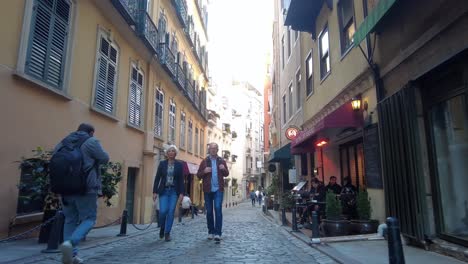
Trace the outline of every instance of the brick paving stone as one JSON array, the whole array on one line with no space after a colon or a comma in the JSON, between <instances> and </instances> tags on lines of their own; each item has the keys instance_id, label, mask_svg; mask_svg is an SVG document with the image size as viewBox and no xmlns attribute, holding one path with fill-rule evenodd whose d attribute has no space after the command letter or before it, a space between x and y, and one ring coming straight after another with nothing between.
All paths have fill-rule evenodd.
<instances>
[{"instance_id":1,"label":"brick paving stone","mask_svg":"<svg viewBox=\"0 0 468 264\"><path fill-rule=\"evenodd\" d=\"M267 221L258 207L253 208L247 203L243 203L238 206L227 209L223 208L223 234L221 243L217 244L207 239L206 219L204 215L200 215L193 220L185 218L182 223L175 222L171 235L172 241L166 242L158 238L158 230L152 229L144 234L81 250L79 255L88 263L105 264L126 263L144 264L165 263L201 263L205 264L230 263L272 263L276 264L283 263L335 263L333 260L291 235L281 227ZM40 264L61 263L59 254L54 255L44 255L23 263Z\"/></svg>"}]
</instances>

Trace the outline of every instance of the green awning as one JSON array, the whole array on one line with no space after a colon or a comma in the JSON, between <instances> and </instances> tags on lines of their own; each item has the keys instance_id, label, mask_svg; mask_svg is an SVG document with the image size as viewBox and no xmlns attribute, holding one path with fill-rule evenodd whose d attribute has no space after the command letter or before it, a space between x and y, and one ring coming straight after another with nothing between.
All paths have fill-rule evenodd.
<instances>
[{"instance_id":1,"label":"green awning","mask_svg":"<svg viewBox=\"0 0 468 264\"><path fill-rule=\"evenodd\" d=\"M387 12L398 0L379 0L377 5L365 19L354 34L353 39L354 45L359 45L366 37L370 33L374 30L377 24Z\"/></svg>"},{"instance_id":2,"label":"green awning","mask_svg":"<svg viewBox=\"0 0 468 264\"><path fill-rule=\"evenodd\" d=\"M291 158L291 143L288 143L288 144L275 151L270 154L270 160L269 158L268 162L279 162L282 160L292 159Z\"/></svg>"}]
</instances>

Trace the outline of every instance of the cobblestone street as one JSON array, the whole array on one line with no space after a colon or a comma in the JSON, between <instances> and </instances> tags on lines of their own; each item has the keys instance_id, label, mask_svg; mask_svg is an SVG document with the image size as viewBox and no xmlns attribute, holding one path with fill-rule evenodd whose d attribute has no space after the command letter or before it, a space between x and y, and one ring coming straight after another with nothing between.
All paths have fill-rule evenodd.
<instances>
[{"instance_id":1,"label":"cobblestone street","mask_svg":"<svg viewBox=\"0 0 468 264\"><path fill-rule=\"evenodd\" d=\"M204 215L200 215L193 220L185 218L181 224L176 224L173 229L171 242L166 242L159 240L156 228L139 236L130 237L103 245L82 250L79 255L85 259L86 263L98 263L102 264L119 263L200 263L322 263L334 263L331 259L290 235L281 227L271 223L263 216L259 207L252 208L247 202L236 207L223 210L224 216L223 239L220 245L207 239L206 219ZM40 259L31 260L23 263L47 264L60 262L59 254L53 255L42 255Z\"/></svg>"}]
</instances>

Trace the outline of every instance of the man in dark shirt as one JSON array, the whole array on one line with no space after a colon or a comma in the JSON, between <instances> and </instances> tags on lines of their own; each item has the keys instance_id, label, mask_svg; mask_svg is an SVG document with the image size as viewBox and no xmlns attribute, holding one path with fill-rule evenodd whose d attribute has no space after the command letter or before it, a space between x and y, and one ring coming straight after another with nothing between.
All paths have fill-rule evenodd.
<instances>
[{"instance_id":1,"label":"man in dark shirt","mask_svg":"<svg viewBox=\"0 0 468 264\"><path fill-rule=\"evenodd\" d=\"M331 176L330 179L329 183L326 187L326 192L327 194L329 190L333 191L334 194L339 195L341 193L342 189L342 187L338 184L336 183L337 179L335 176Z\"/></svg>"}]
</instances>

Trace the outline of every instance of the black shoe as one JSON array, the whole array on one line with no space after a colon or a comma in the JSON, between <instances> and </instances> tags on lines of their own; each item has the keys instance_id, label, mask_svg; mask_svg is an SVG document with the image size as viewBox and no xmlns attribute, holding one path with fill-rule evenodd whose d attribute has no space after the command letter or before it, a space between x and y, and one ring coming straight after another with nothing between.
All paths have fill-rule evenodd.
<instances>
[{"instance_id":1,"label":"black shoe","mask_svg":"<svg viewBox=\"0 0 468 264\"><path fill-rule=\"evenodd\" d=\"M165 236L165 241L167 242L171 241L170 233L166 233Z\"/></svg>"},{"instance_id":2,"label":"black shoe","mask_svg":"<svg viewBox=\"0 0 468 264\"><path fill-rule=\"evenodd\" d=\"M164 237L164 229L162 226L160 229L159 235L160 239L163 239Z\"/></svg>"}]
</instances>

